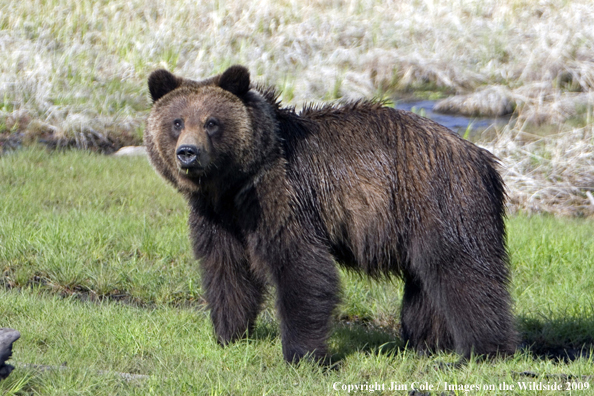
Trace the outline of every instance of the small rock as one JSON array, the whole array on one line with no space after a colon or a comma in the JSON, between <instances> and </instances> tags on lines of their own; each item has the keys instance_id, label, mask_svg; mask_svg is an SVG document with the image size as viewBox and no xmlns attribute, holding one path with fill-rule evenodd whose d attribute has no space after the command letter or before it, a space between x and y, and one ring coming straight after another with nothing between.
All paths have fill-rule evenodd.
<instances>
[{"instance_id":1,"label":"small rock","mask_svg":"<svg viewBox=\"0 0 594 396\"><path fill-rule=\"evenodd\" d=\"M510 90L505 87L496 86L492 86L468 95L459 95L450 97L442 100L435 105L433 111L446 114L460 114L471 117L501 117L512 113L516 107L516 103Z\"/></svg>"},{"instance_id":2,"label":"small rock","mask_svg":"<svg viewBox=\"0 0 594 396\"><path fill-rule=\"evenodd\" d=\"M8 328L0 328L0 380L7 378L14 368L14 367L8 364L5 364L5 361L9 359L12 355L12 344L20 338L20 332L16 330Z\"/></svg>"},{"instance_id":3,"label":"small rock","mask_svg":"<svg viewBox=\"0 0 594 396\"><path fill-rule=\"evenodd\" d=\"M112 155L115 156L140 156L147 155L147 151L145 146L124 146Z\"/></svg>"}]
</instances>

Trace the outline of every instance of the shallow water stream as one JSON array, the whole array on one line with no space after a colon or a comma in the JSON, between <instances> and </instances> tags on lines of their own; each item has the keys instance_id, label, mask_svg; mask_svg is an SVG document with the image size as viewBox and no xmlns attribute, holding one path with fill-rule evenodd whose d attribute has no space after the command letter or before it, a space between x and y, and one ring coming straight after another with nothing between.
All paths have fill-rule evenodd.
<instances>
[{"instance_id":1,"label":"shallow water stream","mask_svg":"<svg viewBox=\"0 0 594 396\"><path fill-rule=\"evenodd\" d=\"M488 118L472 117L468 117L461 115L434 113L433 109L437 101L429 100L422 100L418 101L396 101L395 108L403 110L412 111L416 113L429 118L443 125L462 136L464 136L468 128L470 128L468 137L472 138L477 136L482 132L493 126L501 127L509 122L510 117Z\"/></svg>"}]
</instances>

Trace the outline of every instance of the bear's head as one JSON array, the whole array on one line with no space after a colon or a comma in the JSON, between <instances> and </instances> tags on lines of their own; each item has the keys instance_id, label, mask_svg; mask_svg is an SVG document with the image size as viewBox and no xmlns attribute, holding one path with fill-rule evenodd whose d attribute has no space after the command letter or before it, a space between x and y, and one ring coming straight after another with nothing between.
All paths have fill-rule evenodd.
<instances>
[{"instance_id":1,"label":"bear's head","mask_svg":"<svg viewBox=\"0 0 594 396\"><path fill-rule=\"evenodd\" d=\"M210 183L232 183L252 176L267 161L278 145L274 110L258 91L251 88L249 71L243 66L232 66L221 74L199 82L178 77L165 70L157 70L150 75L148 80L149 90L154 103L148 120L145 141L152 163L161 174L183 192L193 192Z\"/></svg>"}]
</instances>

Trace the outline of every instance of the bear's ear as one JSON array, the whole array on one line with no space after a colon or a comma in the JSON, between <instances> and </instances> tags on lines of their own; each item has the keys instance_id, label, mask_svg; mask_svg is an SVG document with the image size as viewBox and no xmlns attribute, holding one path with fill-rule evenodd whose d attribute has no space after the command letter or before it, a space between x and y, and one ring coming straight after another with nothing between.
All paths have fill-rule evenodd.
<instances>
[{"instance_id":1,"label":"bear's ear","mask_svg":"<svg viewBox=\"0 0 594 396\"><path fill-rule=\"evenodd\" d=\"M220 77L218 83L219 87L232 93L237 96L241 96L245 94L249 91L250 87L250 77L248 69L246 67L239 65L235 65L228 68Z\"/></svg>"},{"instance_id":2,"label":"bear's ear","mask_svg":"<svg viewBox=\"0 0 594 396\"><path fill-rule=\"evenodd\" d=\"M148 84L151 97L154 103L162 97L180 86L182 82L182 79L177 77L168 71L163 69L159 69L151 73L148 79Z\"/></svg>"}]
</instances>

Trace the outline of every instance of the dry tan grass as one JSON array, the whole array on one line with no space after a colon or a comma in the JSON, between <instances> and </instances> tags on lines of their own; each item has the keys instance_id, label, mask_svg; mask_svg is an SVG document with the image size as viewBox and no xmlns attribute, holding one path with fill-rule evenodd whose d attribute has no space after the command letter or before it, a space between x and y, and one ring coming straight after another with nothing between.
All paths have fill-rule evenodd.
<instances>
[{"instance_id":1,"label":"dry tan grass","mask_svg":"<svg viewBox=\"0 0 594 396\"><path fill-rule=\"evenodd\" d=\"M479 90L471 94L463 95L455 95L440 101L434 106L434 111L444 113L463 114L469 116L481 116L498 117L513 113L516 107L516 103L509 88L502 86L491 86Z\"/></svg>"},{"instance_id":2,"label":"dry tan grass","mask_svg":"<svg viewBox=\"0 0 594 396\"><path fill-rule=\"evenodd\" d=\"M338 97L370 97L380 93L392 94L396 91L435 88L464 96L492 85L510 89L509 100L527 109L555 102L567 90L590 92L594 84L594 6L590 0L456 0L438 1L428 0L272 1L246 2L181 0L176 2L131 0L95 1L56 0L51 2L11 1L0 3L0 48L3 54L0 64L0 98L4 99L4 108L24 108L34 116L43 116L64 129L79 129L78 124L101 116L125 118L148 106L144 78L156 67L166 67L186 76L200 78L221 70L232 63L246 63L258 80L281 87L285 100L296 103ZM571 107L572 98L565 98L565 107Z\"/></svg>"},{"instance_id":3,"label":"dry tan grass","mask_svg":"<svg viewBox=\"0 0 594 396\"><path fill-rule=\"evenodd\" d=\"M587 127L577 128L554 135L540 137L524 133L521 127L505 130L494 140L485 147L500 158L502 165L502 175L507 185L509 198L508 209L509 213L550 213L575 216L594 217L594 127L591 123Z\"/></svg>"},{"instance_id":4,"label":"dry tan grass","mask_svg":"<svg viewBox=\"0 0 594 396\"><path fill-rule=\"evenodd\" d=\"M444 110L474 114L500 114L514 110L520 121L530 121L536 124L564 122L592 109L594 97L594 3L590 0L262 0L257 2L175 0L104 0L0 1L0 143L16 137L18 141L51 138L83 147L104 144L108 152L115 139L119 144L139 141L148 108L146 78L149 72L162 66L190 78L201 78L220 71L234 62L248 65L255 80L281 88L283 101L293 104L330 99L397 95L401 92L431 91L457 95L440 104ZM536 183L554 181L542 167L526 168L533 150L558 150L573 145L591 150L591 142L579 133L547 138L538 143L522 144L514 130L507 130L501 137L515 143L518 153L502 152L505 164ZM536 199L533 192L525 198L515 198L515 191L528 188L529 182L507 177L513 201L533 205ZM592 168L566 169L563 174L592 174ZM591 162L576 159L570 166L592 166ZM542 210L556 206L547 203ZM555 192L556 197L569 197ZM583 189L576 197L584 197Z\"/></svg>"}]
</instances>

